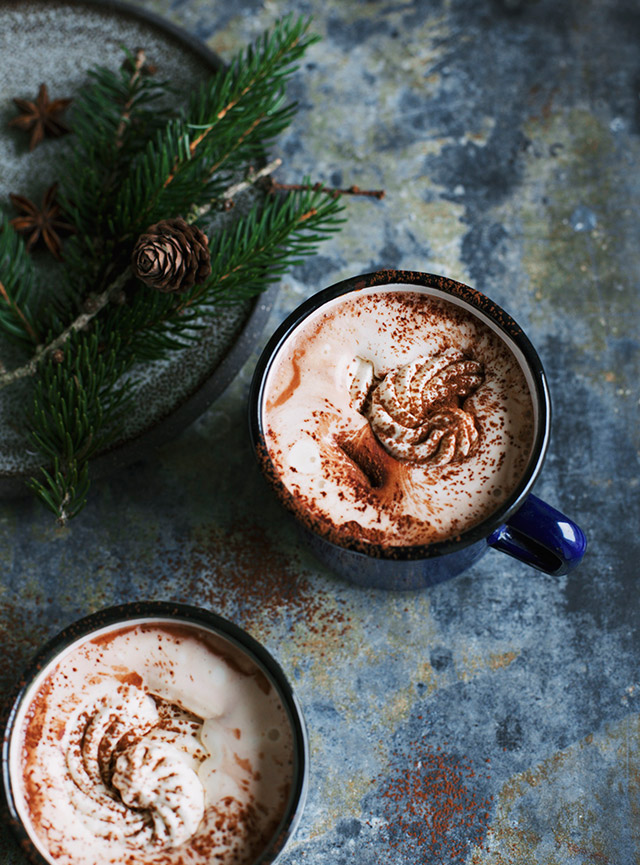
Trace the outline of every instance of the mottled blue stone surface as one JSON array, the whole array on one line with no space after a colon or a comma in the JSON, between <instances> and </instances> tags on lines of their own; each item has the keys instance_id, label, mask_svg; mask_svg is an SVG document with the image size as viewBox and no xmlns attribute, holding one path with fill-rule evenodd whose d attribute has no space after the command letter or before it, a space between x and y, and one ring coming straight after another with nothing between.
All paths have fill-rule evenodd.
<instances>
[{"instance_id":1,"label":"mottled blue stone surface","mask_svg":"<svg viewBox=\"0 0 640 865\"><path fill-rule=\"evenodd\" d=\"M275 654L297 689L308 722L312 757L309 800L298 831L283 858L284 865L406 865L456 862L477 865L632 865L640 862L639 478L640 168L640 8L630 0L512 0L372 0L264 0L147 0L138 3L204 40L226 60L285 12L310 13L323 40L307 52L289 92L301 105L293 126L273 151L284 159L277 179L292 182L306 174L325 183L386 189L384 200L349 199L347 225L314 258L285 278L261 344L221 399L181 436L145 461L97 483L83 515L61 530L33 499L0 503L0 623L4 659L0 681L5 690L42 641L81 615L117 601L148 598L173 599L209 607L245 627ZM537 348L549 377L554 408L552 444L535 492L580 523L590 539L585 562L568 577L550 578L493 551L459 578L422 592L398 594L352 588L318 566L275 504L255 467L246 432L246 394L258 351L278 322L305 297L339 279L381 267L426 270L459 279L490 295L522 325ZM0 862L21 865L24 861L5 827L0 829Z\"/></svg>"}]
</instances>

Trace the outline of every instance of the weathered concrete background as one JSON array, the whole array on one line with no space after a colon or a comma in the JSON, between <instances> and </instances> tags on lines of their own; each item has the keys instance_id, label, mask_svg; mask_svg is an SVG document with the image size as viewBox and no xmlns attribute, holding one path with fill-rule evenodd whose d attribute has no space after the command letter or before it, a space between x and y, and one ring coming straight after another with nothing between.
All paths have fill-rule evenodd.
<instances>
[{"instance_id":1,"label":"weathered concrete background","mask_svg":"<svg viewBox=\"0 0 640 865\"><path fill-rule=\"evenodd\" d=\"M284 280L265 337L302 298L338 279L383 266L433 271L468 282L496 299L525 327L547 367L555 409L552 446L536 492L579 522L591 540L585 563L568 578L550 578L491 552L469 574L423 593L401 595L357 591L325 572L305 553L256 472L245 431L245 399L257 352L216 406L157 456L95 486L91 505L68 529L60 531L33 500L0 504L0 621L4 643L3 687L43 640L80 615L122 600L160 597L207 606L243 625L274 652L297 687L308 721L312 751L311 789L307 808L285 865L456 863L487 865L639 864L640 851L639 488L638 456L640 256L640 9L633 1L583 0L524 2L489 0L389 0L385 2L264 0L146 0L137 5L168 17L227 58L286 11L311 13L323 41L310 50L291 87L301 112L275 152L285 160L278 179L293 181L306 174L327 183L386 189L383 201L349 200L349 224L313 260ZM0 862L24 862L6 831L0 828Z\"/></svg>"}]
</instances>

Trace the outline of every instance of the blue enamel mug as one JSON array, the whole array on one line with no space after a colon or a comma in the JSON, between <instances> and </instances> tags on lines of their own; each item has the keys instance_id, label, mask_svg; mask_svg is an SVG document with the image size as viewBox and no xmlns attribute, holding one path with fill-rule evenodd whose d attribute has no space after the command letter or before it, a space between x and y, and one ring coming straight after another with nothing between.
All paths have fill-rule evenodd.
<instances>
[{"instance_id":1,"label":"blue enamel mug","mask_svg":"<svg viewBox=\"0 0 640 865\"><path fill-rule=\"evenodd\" d=\"M550 399L547 381L540 359L521 327L491 299L466 285L441 276L411 271L382 270L344 280L317 293L292 312L274 333L259 358L252 381L249 398L249 426L252 443L261 471L285 508L293 514L295 521L316 558L334 573L359 586L393 590L405 590L425 588L452 578L468 568L489 550L502 552L540 571L554 575L565 575L582 561L586 548L586 539L582 530L569 518L530 492L541 470L550 436ZM518 361L527 383L533 406L532 442L526 467L515 487L490 515L455 536L427 544L400 546L363 542L357 537L336 539L311 513L307 513L284 483L270 454L265 433L264 405L267 379L280 350L291 340L309 317L341 298L393 286L401 290L425 293L460 307L498 335Z\"/></svg>"}]
</instances>

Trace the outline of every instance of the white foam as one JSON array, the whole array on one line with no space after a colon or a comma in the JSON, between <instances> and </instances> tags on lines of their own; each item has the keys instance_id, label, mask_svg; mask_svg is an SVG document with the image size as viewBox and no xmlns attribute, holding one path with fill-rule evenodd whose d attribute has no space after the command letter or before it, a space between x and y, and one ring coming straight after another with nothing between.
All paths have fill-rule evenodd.
<instances>
[{"instance_id":1,"label":"white foam","mask_svg":"<svg viewBox=\"0 0 640 865\"><path fill-rule=\"evenodd\" d=\"M307 318L285 342L268 373L263 410L267 447L286 487L299 502L299 511L318 515L327 531L392 546L428 543L455 535L485 518L506 499L524 472L533 439L535 415L527 381L513 346L509 347L488 322L473 314L469 305L431 289L400 284L360 290L333 300ZM449 465L420 465L407 461L386 461L386 479L374 478L370 484L342 445L362 433L367 425L354 394L368 365L378 379L421 357L433 357L453 348L482 364L485 376L480 387L464 400L464 409L473 413L481 435L471 454ZM310 471L311 461L306 460L302 471L299 454L320 452L317 471Z\"/></svg>"},{"instance_id":2,"label":"white foam","mask_svg":"<svg viewBox=\"0 0 640 865\"><path fill-rule=\"evenodd\" d=\"M208 850L213 844L220 865L245 865L253 861L283 815L292 778L292 731L278 694L263 672L240 651L223 639L213 644L198 631L161 622L110 629L109 640L82 640L41 673L26 696L17 715L10 750L10 768L18 812L46 860L57 865L105 865L121 861L152 862L160 855L164 863L210 865ZM99 765L113 751L116 771L110 783ZM170 711L169 723L162 724L163 711ZM149 695L168 702L156 705Z\"/></svg>"}]
</instances>

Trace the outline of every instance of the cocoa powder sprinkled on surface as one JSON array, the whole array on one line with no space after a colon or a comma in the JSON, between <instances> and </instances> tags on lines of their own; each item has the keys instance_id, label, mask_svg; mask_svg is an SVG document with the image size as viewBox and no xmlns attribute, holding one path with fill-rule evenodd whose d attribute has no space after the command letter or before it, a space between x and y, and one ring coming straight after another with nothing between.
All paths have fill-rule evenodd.
<instances>
[{"instance_id":1,"label":"cocoa powder sprinkled on surface","mask_svg":"<svg viewBox=\"0 0 640 865\"><path fill-rule=\"evenodd\" d=\"M267 530L260 526L249 523L227 532L216 526L200 530L187 553L174 553L166 560L176 577L176 600L207 607L250 631L270 632L272 625L279 635L282 631L282 622L286 623L288 631L295 633L298 629L305 635L330 638L334 644L344 637L350 628L350 619L340 599L326 596L309 577L291 552L279 549Z\"/></svg>"},{"instance_id":2,"label":"cocoa powder sprinkled on surface","mask_svg":"<svg viewBox=\"0 0 640 865\"><path fill-rule=\"evenodd\" d=\"M382 815L388 824L388 843L390 850L399 852L407 862L463 863L471 847L480 847L485 843L492 807L492 796L486 794L487 783L490 779L488 759L480 769L470 757L457 755L440 746L433 747L423 742L414 743L409 758L406 753L393 755L397 760L397 767L380 782L379 793L382 804Z\"/></svg>"}]
</instances>

